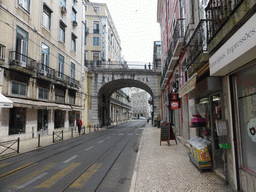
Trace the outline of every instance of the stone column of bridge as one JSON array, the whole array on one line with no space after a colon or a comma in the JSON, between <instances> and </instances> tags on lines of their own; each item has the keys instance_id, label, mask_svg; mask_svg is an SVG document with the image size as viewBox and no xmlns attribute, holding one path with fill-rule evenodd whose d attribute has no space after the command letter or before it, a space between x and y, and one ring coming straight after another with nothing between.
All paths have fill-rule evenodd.
<instances>
[{"instance_id":1,"label":"stone column of bridge","mask_svg":"<svg viewBox=\"0 0 256 192\"><path fill-rule=\"evenodd\" d=\"M159 85L160 73L153 70L131 69L119 69L97 68L93 68L95 69L90 69L89 73L91 73L92 79L92 86L91 103L92 101L91 109L89 112L89 120L91 125L101 125L101 126L109 124L109 102L109 98L113 92L119 89L127 87L137 87L142 89L146 91L151 95L153 100L154 118L156 118L159 113L159 96L160 98ZM103 120L103 112L108 119Z\"/></svg>"}]
</instances>

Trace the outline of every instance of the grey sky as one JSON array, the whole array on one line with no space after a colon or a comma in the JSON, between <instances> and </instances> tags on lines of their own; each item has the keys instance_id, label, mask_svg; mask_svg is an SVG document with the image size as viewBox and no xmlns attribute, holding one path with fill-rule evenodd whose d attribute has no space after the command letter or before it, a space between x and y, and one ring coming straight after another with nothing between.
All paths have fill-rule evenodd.
<instances>
[{"instance_id":1,"label":"grey sky","mask_svg":"<svg viewBox=\"0 0 256 192\"><path fill-rule=\"evenodd\" d=\"M153 41L160 41L160 27L157 21L157 0L90 0L90 2L106 3L110 12L121 40L122 51L122 55L126 61L130 62L133 61L137 61L145 63L152 62L153 58Z\"/></svg>"}]
</instances>

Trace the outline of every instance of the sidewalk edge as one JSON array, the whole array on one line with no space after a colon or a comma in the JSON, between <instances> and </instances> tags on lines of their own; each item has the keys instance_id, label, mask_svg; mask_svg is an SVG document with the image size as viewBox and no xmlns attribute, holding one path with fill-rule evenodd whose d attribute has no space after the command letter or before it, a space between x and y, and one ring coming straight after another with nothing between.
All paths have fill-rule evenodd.
<instances>
[{"instance_id":1,"label":"sidewalk edge","mask_svg":"<svg viewBox=\"0 0 256 192\"><path fill-rule=\"evenodd\" d=\"M144 131L143 131L141 139L139 146L138 154L137 155L134 169L132 178L131 183L130 189L129 192L135 192L136 183L137 177L137 173L139 161L140 157L141 147L144 135Z\"/></svg>"}]
</instances>

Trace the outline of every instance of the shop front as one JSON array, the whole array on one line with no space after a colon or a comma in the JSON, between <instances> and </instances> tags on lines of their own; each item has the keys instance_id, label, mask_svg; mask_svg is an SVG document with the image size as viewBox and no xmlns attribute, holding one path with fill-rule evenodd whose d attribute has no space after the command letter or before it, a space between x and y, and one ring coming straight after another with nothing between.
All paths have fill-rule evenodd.
<instances>
[{"instance_id":1,"label":"shop front","mask_svg":"<svg viewBox=\"0 0 256 192\"><path fill-rule=\"evenodd\" d=\"M231 150L228 150L228 171L229 181L237 190L246 191L256 191L256 153L255 149L256 145L256 70L256 28L255 30L256 13L239 29L211 56L209 64L211 76L221 76L223 89L223 99L226 106L224 111L222 111L228 120L230 138L227 142L231 145Z\"/></svg>"}]
</instances>

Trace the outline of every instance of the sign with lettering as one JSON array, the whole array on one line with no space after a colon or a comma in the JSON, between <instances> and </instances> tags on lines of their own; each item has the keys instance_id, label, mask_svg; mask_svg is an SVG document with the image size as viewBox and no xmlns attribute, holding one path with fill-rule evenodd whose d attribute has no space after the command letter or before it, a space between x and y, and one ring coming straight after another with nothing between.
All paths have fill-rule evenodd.
<instances>
[{"instance_id":1,"label":"sign with lettering","mask_svg":"<svg viewBox=\"0 0 256 192\"><path fill-rule=\"evenodd\" d=\"M221 76L225 75L238 68L242 66L253 59L255 56L254 52L256 44L256 13L228 40L228 41L214 53L212 57L211 56L209 60L210 74L212 76Z\"/></svg>"},{"instance_id":2,"label":"sign with lettering","mask_svg":"<svg viewBox=\"0 0 256 192\"><path fill-rule=\"evenodd\" d=\"M175 141L177 145L177 141L172 127L170 123L169 122L167 123L161 123L161 127L160 140L160 145L161 147L161 142L163 141L167 141L169 147L170 145L170 140L175 140Z\"/></svg>"},{"instance_id":3,"label":"sign with lettering","mask_svg":"<svg viewBox=\"0 0 256 192\"><path fill-rule=\"evenodd\" d=\"M178 109L179 109L179 101L170 101L171 110Z\"/></svg>"},{"instance_id":4,"label":"sign with lettering","mask_svg":"<svg viewBox=\"0 0 256 192\"><path fill-rule=\"evenodd\" d=\"M181 97L194 89L195 89L196 85L196 81L197 73L196 73L182 86L179 90L179 98L181 98Z\"/></svg>"}]
</instances>

